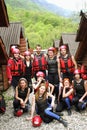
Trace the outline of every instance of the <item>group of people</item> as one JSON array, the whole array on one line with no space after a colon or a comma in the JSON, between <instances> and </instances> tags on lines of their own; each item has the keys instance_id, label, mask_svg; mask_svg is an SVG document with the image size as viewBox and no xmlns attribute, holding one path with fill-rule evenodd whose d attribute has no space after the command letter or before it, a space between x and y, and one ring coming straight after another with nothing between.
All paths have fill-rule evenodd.
<instances>
[{"instance_id":1,"label":"group of people","mask_svg":"<svg viewBox=\"0 0 87 130\"><path fill-rule=\"evenodd\" d=\"M29 99L29 95L33 92L32 98L31 115L27 119L27 120L31 120L33 119L35 110L36 110L36 112L45 123L49 123L50 122L54 119L59 121L61 123L66 127L67 127L67 122L61 117L61 113L65 108L70 116L72 114L71 109L74 104L76 111L80 112L80 111L85 109L87 105L87 82L81 75L81 69L79 69L74 57L70 53L68 47L65 45L60 46L59 51L57 54L54 47L50 47L47 52L47 54L43 54L41 51L42 47L38 44L36 47L36 53L31 55L30 51L25 51L23 55L20 54L20 50L16 47L11 46L11 50L12 56L9 58L7 66L7 70L8 82L13 86L14 90L14 99L13 103L14 109L14 115L19 116L23 114L24 112L28 112L30 103ZM35 78L35 81L32 82L32 78ZM56 103L56 108L54 111L54 107Z\"/></svg>"}]
</instances>

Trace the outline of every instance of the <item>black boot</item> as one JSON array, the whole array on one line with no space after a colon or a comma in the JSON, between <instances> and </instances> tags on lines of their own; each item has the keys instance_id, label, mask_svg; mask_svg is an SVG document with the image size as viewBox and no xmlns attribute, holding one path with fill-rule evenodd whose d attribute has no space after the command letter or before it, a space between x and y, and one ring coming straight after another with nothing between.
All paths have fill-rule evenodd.
<instances>
[{"instance_id":1,"label":"black boot","mask_svg":"<svg viewBox=\"0 0 87 130\"><path fill-rule=\"evenodd\" d=\"M67 127L68 123L62 118L60 118L59 121L61 123L65 126L63 127Z\"/></svg>"},{"instance_id":2,"label":"black boot","mask_svg":"<svg viewBox=\"0 0 87 130\"><path fill-rule=\"evenodd\" d=\"M72 114L71 109L67 109L68 115L71 115Z\"/></svg>"}]
</instances>

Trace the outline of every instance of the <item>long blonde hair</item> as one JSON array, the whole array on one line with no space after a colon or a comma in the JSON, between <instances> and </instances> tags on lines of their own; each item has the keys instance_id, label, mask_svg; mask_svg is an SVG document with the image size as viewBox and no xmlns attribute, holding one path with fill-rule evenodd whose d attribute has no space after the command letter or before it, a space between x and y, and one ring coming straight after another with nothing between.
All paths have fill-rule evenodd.
<instances>
[{"instance_id":1,"label":"long blonde hair","mask_svg":"<svg viewBox=\"0 0 87 130\"><path fill-rule=\"evenodd\" d=\"M38 100L39 99L39 95L40 91L39 89L41 86L45 86L45 91L42 96L42 100L45 100L47 96L47 90L46 83L41 83L36 93L35 94L35 99Z\"/></svg>"}]
</instances>

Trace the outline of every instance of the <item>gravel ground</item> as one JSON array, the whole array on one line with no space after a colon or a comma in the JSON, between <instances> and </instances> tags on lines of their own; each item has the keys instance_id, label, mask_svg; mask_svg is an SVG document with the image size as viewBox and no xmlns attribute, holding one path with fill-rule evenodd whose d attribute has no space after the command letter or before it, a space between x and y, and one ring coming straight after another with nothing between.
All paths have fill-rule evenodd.
<instances>
[{"instance_id":1,"label":"gravel ground","mask_svg":"<svg viewBox=\"0 0 87 130\"><path fill-rule=\"evenodd\" d=\"M59 129L64 130L87 130L87 109L84 111L80 113L76 112L73 108L72 113L72 115L70 116L68 116L66 111L63 111L63 118L67 120L68 122L68 127L66 128L61 124L57 121L56 120L52 120L54 121L48 124L42 123L40 127L33 127L31 121L26 121L26 117L28 117L30 112L28 113L23 114L21 117L15 117L13 114L13 107L12 103L13 99L13 91L11 86L5 93L4 91L4 94L6 102L6 110L5 114L1 115L3 114L0 114L0 130L28 130L30 129L35 130L33 129L38 130L38 129L41 130L61 130ZM31 93L30 98L32 95ZM31 100L30 101L31 103Z\"/></svg>"}]
</instances>

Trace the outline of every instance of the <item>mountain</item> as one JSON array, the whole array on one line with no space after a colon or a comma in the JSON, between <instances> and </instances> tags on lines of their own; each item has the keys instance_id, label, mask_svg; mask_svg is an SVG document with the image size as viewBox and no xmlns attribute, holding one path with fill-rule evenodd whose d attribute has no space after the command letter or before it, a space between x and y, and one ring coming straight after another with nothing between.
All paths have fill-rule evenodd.
<instances>
[{"instance_id":1,"label":"mountain","mask_svg":"<svg viewBox=\"0 0 87 130\"><path fill-rule=\"evenodd\" d=\"M49 3L45 0L32 0L32 1L41 7L42 7L46 10L59 15L62 16L68 17L72 15L74 13L72 11L68 10L65 9L58 6L54 4Z\"/></svg>"},{"instance_id":2,"label":"mountain","mask_svg":"<svg viewBox=\"0 0 87 130\"><path fill-rule=\"evenodd\" d=\"M12 7L14 8L12 9L19 8L20 8L28 10L33 10L37 11L35 10L40 11L47 11L58 15L66 17L70 17L73 13L72 11L64 9L60 7L53 4L49 3L45 0L5 0L6 4L8 4Z\"/></svg>"}]
</instances>

